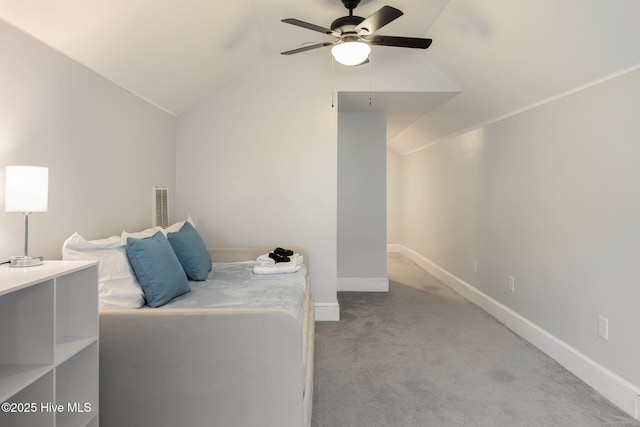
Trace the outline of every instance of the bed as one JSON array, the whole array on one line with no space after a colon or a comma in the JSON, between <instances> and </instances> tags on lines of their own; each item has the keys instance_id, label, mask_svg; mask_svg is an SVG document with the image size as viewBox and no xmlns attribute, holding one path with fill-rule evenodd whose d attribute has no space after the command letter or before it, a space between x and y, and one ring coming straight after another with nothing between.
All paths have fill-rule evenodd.
<instances>
[{"instance_id":1,"label":"bed","mask_svg":"<svg viewBox=\"0 0 640 427\"><path fill-rule=\"evenodd\" d=\"M313 394L314 304L308 277L309 257L302 248L292 248L304 257L305 266L296 274L257 277L265 283L243 282L251 273L252 260L272 249L264 247L208 248L214 262L213 269L206 282L190 283L192 291L159 308L100 309L100 424L104 427L148 426L301 427L310 426ZM282 285L277 291L275 281L297 278L297 283ZM267 297L260 297L252 286L270 289ZM239 284L234 291L232 283L235 279ZM245 298L235 298L243 293Z\"/></svg>"}]
</instances>

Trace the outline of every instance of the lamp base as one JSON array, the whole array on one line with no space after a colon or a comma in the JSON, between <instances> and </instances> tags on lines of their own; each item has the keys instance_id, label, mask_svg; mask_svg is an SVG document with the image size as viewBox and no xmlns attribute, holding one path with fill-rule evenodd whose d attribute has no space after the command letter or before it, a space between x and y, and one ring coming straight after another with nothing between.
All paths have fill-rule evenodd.
<instances>
[{"instance_id":1,"label":"lamp base","mask_svg":"<svg viewBox=\"0 0 640 427\"><path fill-rule=\"evenodd\" d=\"M44 257L41 256L39 257L19 256L9 258L11 267L28 267L35 266L43 264Z\"/></svg>"}]
</instances>

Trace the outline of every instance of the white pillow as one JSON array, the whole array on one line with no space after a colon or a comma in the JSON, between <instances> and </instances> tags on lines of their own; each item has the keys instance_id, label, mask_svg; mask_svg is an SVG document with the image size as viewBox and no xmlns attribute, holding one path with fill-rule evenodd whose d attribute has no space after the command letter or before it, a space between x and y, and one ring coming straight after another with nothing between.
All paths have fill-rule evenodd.
<instances>
[{"instance_id":1,"label":"white pillow","mask_svg":"<svg viewBox=\"0 0 640 427\"><path fill-rule=\"evenodd\" d=\"M126 246L126 242L128 237L137 238L135 239L140 239L153 236L157 231L161 231L162 227L157 226L146 229L142 231L130 233L124 230L121 234L121 238L124 245Z\"/></svg>"},{"instance_id":2,"label":"white pillow","mask_svg":"<svg viewBox=\"0 0 640 427\"><path fill-rule=\"evenodd\" d=\"M161 230L166 237L169 233L177 232L181 230L185 222L188 222L195 228L193 221L189 215L188 215L186 220L184 221L177 222L168 227L163 229L161 227Z\"/></svg>"},{"instance_id":3,"label":"white pillow","mask_svg":"<svg viewBox=\"0 0 640 427\"><path fill-rule=\"evenodd\" d=\"M79 234L75 233L64 242L62 249L62 255L65 260L98 260L99 304L101 308L138 308L145 304L143 291L136 279L126 254L126 245L120 237L114 236L105 239L88 241Z\"/></svg>"},{"instance_id":4,"label":"white pillow","mask_svg":"<svg viewBox=\"0 0 640 427\"><path fill-rule=\"evenodd\" d=\"M194 228L195 228L193 221L189 215L188 215L186 220L184 221L177 222L165 228L158 226L153 227L137 232L133 232L131 233L124 230L121 234L121 238L124 244L126 245L127 238L130 237L140 239L153 236L157 231L162 231L162 232L166 238L169 232L177 232L181 230L185 222L189 221Z\"/></svg>"}]
</instances>

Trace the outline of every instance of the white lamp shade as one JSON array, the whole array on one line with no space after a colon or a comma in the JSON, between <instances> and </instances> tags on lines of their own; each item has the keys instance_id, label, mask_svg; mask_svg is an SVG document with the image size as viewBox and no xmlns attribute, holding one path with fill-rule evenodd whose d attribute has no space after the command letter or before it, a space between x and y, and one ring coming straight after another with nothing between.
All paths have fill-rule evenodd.
<instances>
[{"instance_id":1,"label":"white lamp shade","mask_svg":"<svg viewBox=\"0 0 640 427\"><path fill-rule=\"evenodd\" d=\"M34 212L46 212L48 208L48 168L44 167L28 166L7 166L5 177L5 212L12 212L30 213Z\"/></svg>"},{"instance_id":2,"label":"white lamp shade","mask_svg":"<svg viewBox=\"0 0 640 427\"><path fill-rule=\"evenodd\" d=\"M371 51L371 47L366 43L358 41L349 41L336 44L331 50L331 52L336 61L344 65L351 66L360 64L367 59Z\"/></svg>"}]
</instances>

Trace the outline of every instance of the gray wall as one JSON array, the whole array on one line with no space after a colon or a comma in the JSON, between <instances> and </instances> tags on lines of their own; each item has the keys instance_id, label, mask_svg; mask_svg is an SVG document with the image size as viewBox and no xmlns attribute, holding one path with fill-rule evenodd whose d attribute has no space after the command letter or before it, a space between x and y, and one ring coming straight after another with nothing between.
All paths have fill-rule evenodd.
<instances>
[{"instance_id":1,"label":"gray wall","mask_svg":"<svg viewBox=\"0 0 640 427\"><path fill-rule=\"evenodd\" d=\"M176 118L162 111L0 20L0 205L4 206L4 166L25 164L49 167L49 212L33 214L30 220L30 255L43 255L49 259L60 258L62 242L75 231L90 239L106 237L126 229L133 230L149 226L151 221L151 187L156 184L168 185L171 193L175 194L175 146ZM0 259L23 253L24 217L17 213L6 213L2 207L0 211ZM175 208L171 198L170 213Z\"/></svg>"},{"instance_id":2,"label":"gray wall","mask_svg":"<svg viewBox=\"0 0 640 427\"><path fill-rule=\"evenodd\" d=\"M640 146L638 138L640 134L640 70L635 70L462 135L451 138L404 157L402 161L401 243L529 320L634 385L640 387L640 341L638 337L640 323L638 266L640 262ZM609 319L609 341L596 336L599 314ZM515 277L515 293L508 290L509 275ZM478 273L473 273L473 261L478 261Z\"/></svg>"},{"instance_id":3,"label":"gray wall","mask_svg":"<svg viewBox=\"0 0 640 427\"><path fill-rule=\"evenodd\" d=\"M341 284L344 278L386 278L386 114L379 112L341 112L338 116L338 189L337 254L338 290L345 290Z\"/></svg>"},{"instance_id":4,"label":"gray wall","mask_svg":"<svg viewBox=\"0 0 640 427\"><path fill-rule=\"evenodd\" d=\"M338 108L332 108L337 93L369 90L371 81L375 82L375 90L393 92L412 90L441 92L457 89L454 85L413 55L404 56L402 61L380 62L374 67L336 67L333 71L327 55L267 55L260 57L204 100L179 116L177 161L178 189L177 204L180 214L191 213L209 244L294 244L303 246L309 251L312 265L310 273L316 303L316 314L330 307L337 319L338 310L337 293L337 125Z\"/></svg>"},{"instance_id":5,"label":"gray wall","mask_svg":"<svg viewBox=\"0 0 640 427\"><path fill-rule=\"evenodd\" d=\"M386 179L387 193L387 245L400 243L400 205L401 183L400 179L401 169L401 157L391 149L387 148L387 159L386 163L387 173Z\"/></svg>"}]
</instances>

